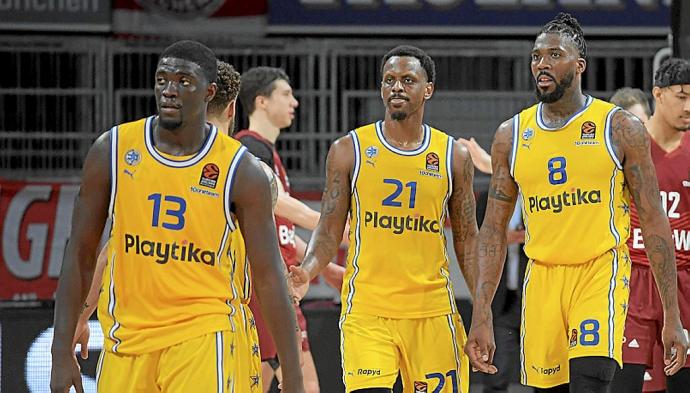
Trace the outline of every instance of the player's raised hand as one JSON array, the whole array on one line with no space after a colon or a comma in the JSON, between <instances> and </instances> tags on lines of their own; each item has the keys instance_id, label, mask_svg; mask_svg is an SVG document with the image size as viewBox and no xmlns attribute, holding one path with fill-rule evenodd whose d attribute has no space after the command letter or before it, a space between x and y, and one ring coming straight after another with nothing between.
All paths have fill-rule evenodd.
<instances>
[{"instance_id":1,"label":"player's raised hand","mask_svg":"<svg viewBox=\"0 0 690 393\"><path fill-rule=\"evenodd\" d=\"M493 331L493 327L490 320L486 322L475 323L473 320L464 350L468 356L474 371L479 371L490 374L494 374L499 370L492 364L495 348L495 344Z\"/></svg>"},{"instance_id":2,"label":"player's raised hand","mask_svg":"<svg viewBox=\"0 0 690 393\"><path fill-rule=\"evenodd\" d=\"M309 273L299 266L290 266L289 269L288 280L288 284L291 291L292 295L298 303L304 296L305 296L309 288L309 284L310 280Z\"/></svg>"},{"instance_id":3,"label":"player's raised hand","mask_svg":"<svg viewBox=\"0 0 690 393\"><path fill-rule=\"evenodd\" d=\"M664 362L665 366L664 371L667 376L673 375L686 365L688 346L688 339L679 320L676 317L676 321L670 323L665 321L662 332L662 339L664 347Z\"/></svg>"},{"instance_id":4,"label":"player's raised hand","mask_svg":"<svg viewBox=\"0 0 690 393\"><path fill-rule=\"evenodd\" d=\"M77 324L74 338L73 342L73 346L76 350L76 344L80 344L80 355L82 359L88 359L88 346L90 335L90 330L88 320L84 320L80 319Z\"/></svg>"}]
</instances>

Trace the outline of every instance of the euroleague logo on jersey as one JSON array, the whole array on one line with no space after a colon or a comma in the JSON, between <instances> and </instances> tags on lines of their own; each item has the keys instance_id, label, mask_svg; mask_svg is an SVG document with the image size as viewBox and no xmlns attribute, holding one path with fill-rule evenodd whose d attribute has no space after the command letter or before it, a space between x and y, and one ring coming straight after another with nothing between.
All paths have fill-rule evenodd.
<instances>
[{"instance_id":1,"label":"euroleague logo on jersey","mask_svg":"<svg viewBox=\"0 0 690 393\"><path fill-rule=\"evenodd\" d=\"M594 122L590 121L586 121L582 124L581 129L581 134L580 138L583 139L594 139L596 136L596 125Z\"/></svg>"},{"instance_id":2,"label":"euroleague logo on jersey","mask_svg":"<svg viewBox=\"0 0 690 393\"><path fill-rule=\"evenodd\" d=\"M429 171L433 171L438 172L439 170L439 161L440 163L439 157L436 153L432 152L431 152L426 155L426 170Z\"/></svg>"},{"instance_id":3,"label":"euroleague logo on jersey","mask_svg":"<svg viewBox=\"0 0 690 393\"><path fill-rule=\"evenodd\" d=\"M203 167L201 175L199 182L200 185L211 188L216 188L217 181L219 174L219 168L216 164L212 163L208 163Z\"/></svg>"}]
</instances>

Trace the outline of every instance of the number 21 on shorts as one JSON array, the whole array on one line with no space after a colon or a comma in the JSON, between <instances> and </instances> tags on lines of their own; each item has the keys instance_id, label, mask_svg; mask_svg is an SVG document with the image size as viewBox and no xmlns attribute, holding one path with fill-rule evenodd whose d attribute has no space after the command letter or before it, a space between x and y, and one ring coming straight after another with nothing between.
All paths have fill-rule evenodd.
<instances>
[{"instance_id":1,"label":"number 21 on shorts","mask_svg":"<svg viewBox=\"0 0 690 393\"><path fill-rule=\"evenodd\" d=\"M423 381L415 381L414 386L415 392L434 393L440 393L444 391L443 389L446 383L447 378L450 378L452 390L453 393L458 393L458 382L456 370L450 370L446 373L429 373L425 375L427 382ZM430 387L434 390L429 390Z\"/></svg>"}]
</instances>

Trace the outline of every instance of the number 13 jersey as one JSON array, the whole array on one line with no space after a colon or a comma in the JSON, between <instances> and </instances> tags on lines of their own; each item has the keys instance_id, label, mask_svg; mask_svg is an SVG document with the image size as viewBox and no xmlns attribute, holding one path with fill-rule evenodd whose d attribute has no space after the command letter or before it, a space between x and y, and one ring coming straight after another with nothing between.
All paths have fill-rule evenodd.
<instances>
[{"instance_id":1,"label":"number 13 jersey","mask_svg":"<svg viewBox=\"0 0 690 393\"><path fill-rule=\"evenodd\" d=\"M249 271L245 265L245 259L230 252L233 241L241 241L241 236L235 236L236 223L228 205L236 170L245 150L240 143L219 132L212 126L200 150L195 155L179 157L165 154L155 148L153 140L154 116L115 127L111 130L111 193L110 212L113 222L108 245L108 260L103 277L103 285L99 301L98 314L104 333L106 350L123 354L136 355L162 349L189 339L213 332L232 329L231 316L242 299L249 298Z\"/></svg>"},{"instance_id":2,"label":"number 13 jersey","mask_svg":"<svg viewBox=\"0 0 690 393\"><path fill-rule=\"evenodd\" d=\"M447 205L452 189L452 168L451 164L453 139L440 131L423 124L423 142L416 150L400 150L388 143L383 136L383 121L358 128L350 133L354 145L355 163L351 181L350 242L347 267L342 290L343 313L361 313L390 318L418 318L442 315L457 312L449 273L444 228L447 211Z\"/></svg>"}]
</instances>

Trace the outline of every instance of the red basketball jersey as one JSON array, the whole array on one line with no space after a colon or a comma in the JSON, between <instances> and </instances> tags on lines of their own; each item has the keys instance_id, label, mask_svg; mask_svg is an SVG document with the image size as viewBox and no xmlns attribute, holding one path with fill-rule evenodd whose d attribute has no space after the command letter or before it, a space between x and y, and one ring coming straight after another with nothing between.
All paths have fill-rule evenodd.
<instances>
[{"instance_id":1,"label":"red basketball jersey","mask_svg":"<svg viewBox=\"0 0 690 393\"><path fill-rule=\"evenodd\" d=\"M678 267L690 267L690 132L685 132L682 137L680 145L674 150L666 153L652 138L651 145L651 154L656 170L659 186L662 205L668 217L672 230L676 253L676 259ZM646 255L639 219L636 209L632 205L631 214L631 234L628 240L629 249L633 263L649 266L649 262Z\"/></svg>"},{"instance_id":2,"label":"red basketball jersey","mask_svg":"<svg viewBox=\"0 0 690 393\"><path fill-rule=\"evenodd\" d=\"M275 215L276 227L281 253L285 263L289 266L298 264L297 253L295 242L295 226L293 222L281 216ZM281 159L275 147L272 143L256 132L249 130L243 130L233 135L235 139L240 140L246 137L250 137L260 142L272 151L272 159L273 163L267 162L270 166L272 164L274 172L278 177L285 191L290 195L290 185L289 180ZM253 153L251 147L248 147L249 151Z\"/></svg>"}]
</instances>

